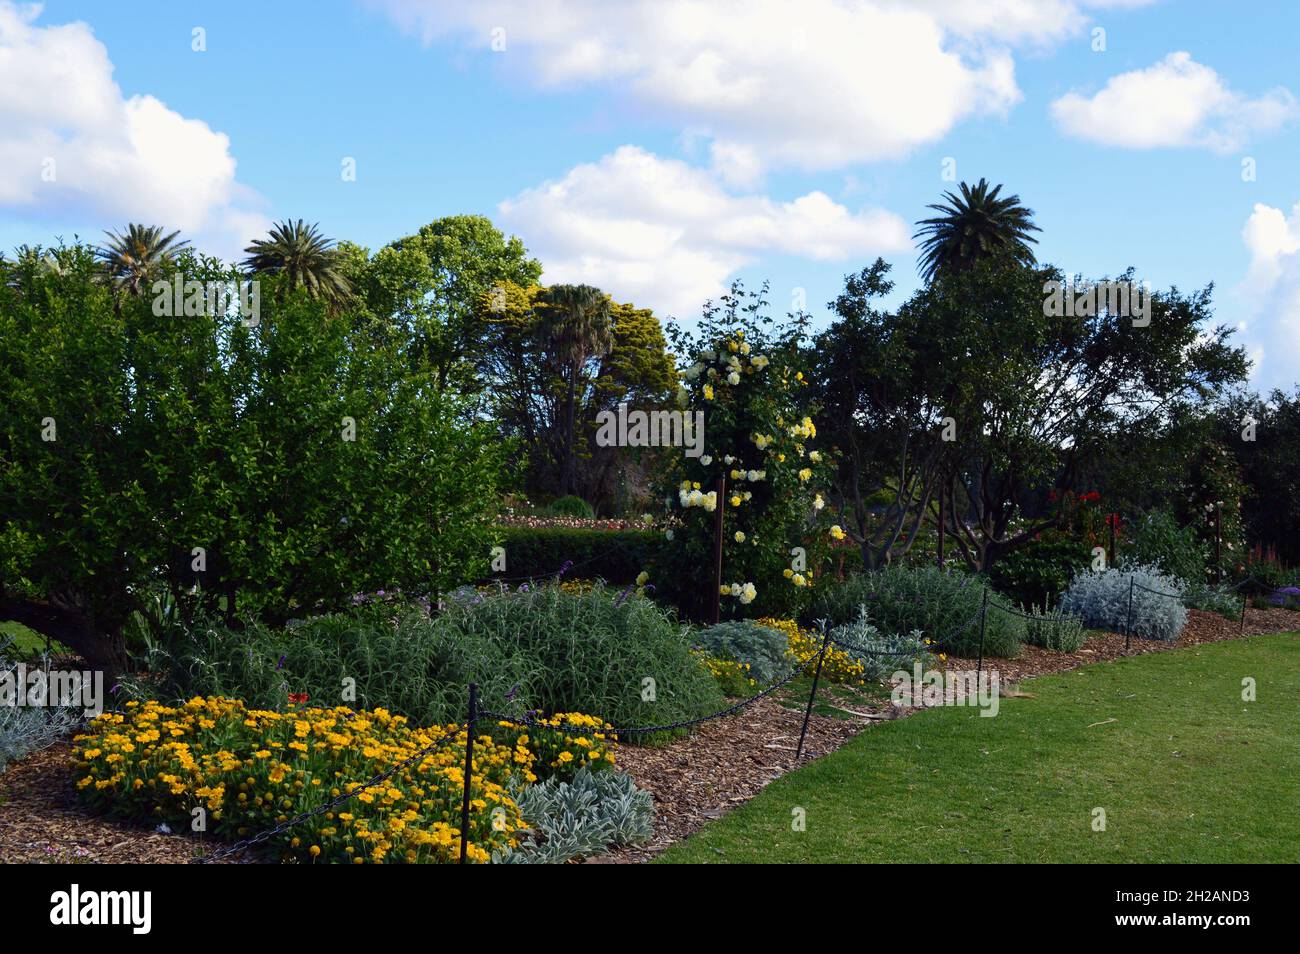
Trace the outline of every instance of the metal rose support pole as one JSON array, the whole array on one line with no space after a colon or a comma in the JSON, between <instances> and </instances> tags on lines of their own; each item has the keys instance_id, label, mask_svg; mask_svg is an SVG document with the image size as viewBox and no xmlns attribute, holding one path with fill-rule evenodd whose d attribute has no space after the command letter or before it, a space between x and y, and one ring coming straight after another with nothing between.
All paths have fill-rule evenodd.
<instances>
[{"instance_id":1,"label":"metal rose support pole","mask_svg":"<svg viewBox=\"0 0 1300 954\"><path fill-rule=\"evenodd\" d=\"M716 491L717 496L715 525L714 583L711 601L711 610L710 619L711 623L716 625L720 620L720 600L722 580L723 543L726 478L724 473L717 478Z\"/></svg>"},{"instance_id":2,"label":"metal rose support pole","mask_svg":"<svg viewBox=\"0 0 1300 954\"><path fill-rule=\"evenodd\" d=\"M466 727L466 742L463 793L461 814L459 863L466 864L469 835L469 814L470 810L474 729L478 716L477 684L469 683L468 717Z\"/></svg>"},{"instance_id":3,"label":"metal rose support pole","mask_svg":"<svg viewBox=\"0 0 1300 954\"><path fill-rule=\"evenodd\" d=\"M984 649L986 626L986 622L988 603L988 589L986 585L983 592L980 620L980 631L977 670L977 682L982 672L982 661L984 653Z\"/></svg>"},{"instance_id":4,"label":"metal rose support pole","mask_svg":"<svg viewBox=\"0 0 1300 954\"><path fill-rule=\"evenodd\" d=\"M1244 634L1244 626L1246 618L1247 608L1249 597L1243 592L1243 603L1239 627L1239 636Z\"/></svg>"}]
</instances>

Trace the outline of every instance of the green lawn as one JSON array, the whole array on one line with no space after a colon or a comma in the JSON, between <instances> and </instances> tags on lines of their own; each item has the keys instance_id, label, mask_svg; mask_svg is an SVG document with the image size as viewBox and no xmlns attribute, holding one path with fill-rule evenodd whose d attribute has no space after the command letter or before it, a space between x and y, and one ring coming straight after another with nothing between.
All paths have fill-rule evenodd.
<instances>
[{"instance_id":1,"label":"green lawn","mask_svg":"<svg viewBox=\"0 0 1300 954\"><path fill-rule=\"evenodd\" d=\"M1280 634L1120 659L1022 683L1030 698L1003 698L998 716L982 719L975 708L939 708L871 728L838 751L772 783L758 797L666 852L664 862L1297 862L1300 853L1300 634ZM1256 681L1257 702L1242 701L1242 680L1249 675ZM1106 809L1106 831L1093 831L1093 808ZM806 811L806 831L792 831L792 810Z\"/></svg>"},{"instance_id":2,"label":"green lawn","mask_svg":"<svg viewBox=\"0 0 1300 954\"><path fill-rule=\"evenodd\" d=\"M5 621L0 623L0 643L4 643L8 639L13 640L10 650L10 654L22 659L31 658L46 650L46 641L44 637L16 621ZM50 647L54 652L66 651L59 643L53 642Z\"/></svg>"}]
</instances>

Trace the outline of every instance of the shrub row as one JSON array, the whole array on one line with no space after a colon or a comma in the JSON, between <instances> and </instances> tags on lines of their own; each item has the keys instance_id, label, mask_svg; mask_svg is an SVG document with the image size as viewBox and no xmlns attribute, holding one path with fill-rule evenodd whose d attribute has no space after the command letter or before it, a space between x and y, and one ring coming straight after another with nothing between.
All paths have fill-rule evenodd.
<instances>
[{"instance_id":1,"label":"shrub row","mask_svg":"<svg viewBox=\"0 0 1300 954\"><path fill-rule=\"evenodd\" d=\"M564 577L598 578L615 585L629 584L659 556L666 542L661 532L633 529L612 531L580 528L510 526L498 528L506 556L506 570L497 575L513 581L528 577L546 578L554 576L567 564Z\"/></svg>"}]
</instances>

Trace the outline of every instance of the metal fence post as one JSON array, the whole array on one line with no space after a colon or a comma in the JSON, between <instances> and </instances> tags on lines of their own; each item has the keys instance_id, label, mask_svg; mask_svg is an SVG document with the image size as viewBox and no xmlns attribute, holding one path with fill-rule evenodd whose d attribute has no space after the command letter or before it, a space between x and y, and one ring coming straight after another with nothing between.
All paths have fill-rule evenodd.
<instances>
[{"instance_id":1,"label":"metal fence post","mask_svg":"<svg viewBox=\"0 0 1300 954\"><path fill-rule=\"evenodd\" d=\"M988 603L988 589L986 585L983 592L980 619L980 631L978 655L977 670L977 682L982 672L982 661L984 650L987 611Z\"/></svg>"},{"instance_id":2,"label":"metal fence post","mask_svg":"<svg viewBox=\"0 0 1300 954\"><path fill-rule=\"evenodd\" d=\"M1246 616L1249 597L1243 592L1243 603L1239 628L1239 636L1244 635L1244 627Z\"/></svg>"},{"instance_id":3,"label":"metal fence post","mask_svg":"<svg viewBox=\"0 0 1300 954\"><path fill-rule=\"evenodd\" d=\"M1130 575L1130 589L1128 599L1125 630L1126 635L1125 652L1129 651L1131 643L1133 601L1135 582L1135 577Z\"/></svg>"},{"instance_id":4,"label":"metal fence post","mask_svg":"<svg viewBox=\"0 0 1300 954\"><path fill-rule=\"evenodd\" d=\"M469 835L469 813L470 809L474 727L478 717L477 684L469 683L468 716L466 727L466 738L463 794L461 815L459 863L466 864Z\"/></svg>"},{"instance_id":5,"label":"metal fence post","mask_svg":"<svg viewBox=\"0 0 1300 954\"><path fill-rule=\"evenodd\" d=\"M829 630L824 630L822 649L819 654L814 676L796 753L796 762L800 759L810 719L811 711L818 686L821 671L830 638Z\"/></svg>"},{"instance_id":6,"label":"metal fence post","mask_svg":"<svg viewBox=\"0 0 1300 954\"><path fill-rule=\"evenodd\" d=\"M716 493L717 497L715 527L714 580L713 591L710 604L711 608L710 620L715 626L720 620L720 602L722 577L724 517L726 486L726 478L724 473L718 477L716 484Z\"/></svg>"}]
</instances>

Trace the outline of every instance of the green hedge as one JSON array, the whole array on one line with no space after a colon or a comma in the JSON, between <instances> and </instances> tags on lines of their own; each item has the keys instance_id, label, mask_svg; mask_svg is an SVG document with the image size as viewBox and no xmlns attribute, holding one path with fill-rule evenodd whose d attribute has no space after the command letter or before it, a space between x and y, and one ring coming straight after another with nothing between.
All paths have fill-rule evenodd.
<instances>
[{"instance_id":1,"label":"green hedge","mask_svg":"<svg viewBox=\"0 0 1300 954\"><path fill-rule=\"evenodd\" d=\"M607 530L559 527L498 527L506 553L506 571L486 579L501 578L513 580L529 576L544 577L553 576L567 561L573 564L564 574L564 579L599 578L613 585L631 584L640 572L648 568L666 542L661 532L649 530Z\"/></svg>"}]
</instances>

